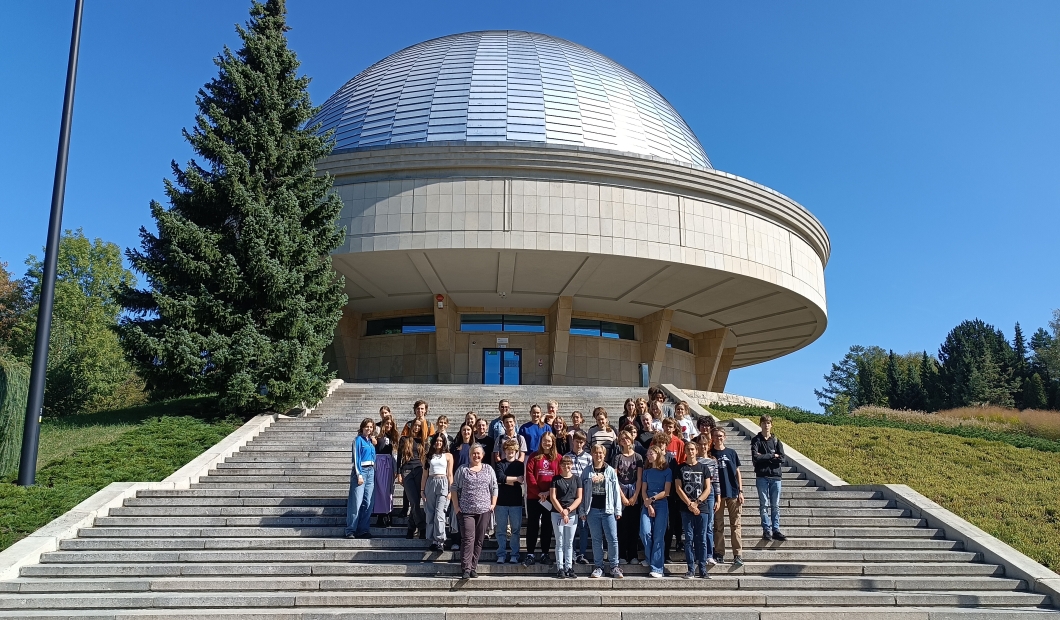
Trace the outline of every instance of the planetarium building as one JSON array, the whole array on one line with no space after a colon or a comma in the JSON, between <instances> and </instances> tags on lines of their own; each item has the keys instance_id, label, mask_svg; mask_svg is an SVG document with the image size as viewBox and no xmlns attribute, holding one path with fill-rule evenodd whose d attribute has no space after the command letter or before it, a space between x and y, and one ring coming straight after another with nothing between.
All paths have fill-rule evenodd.
<instances>
[{"instance_id":1,"label":"planetarium building","mask_svg":"<svg viewBox=\"0 0 1060 620\"><path fill-rule=\"evenodd\" d=\"M662 95L630 71L598 53L563 39L520 31L486 31L445 36L406 48L365 69L334 94L311 123L334 133L337 148L317 168L334 176L347 241L333 255L334 266L345 278L348 301L329 355L341 379L366 382L482 383L635 386L647 381L722 392L731 369L772 360L805 346L823 334L827 321L824 275L830 243L822 224L796 201L752 181L715 170L694 133Z\"/></svg>"}]
</instances>

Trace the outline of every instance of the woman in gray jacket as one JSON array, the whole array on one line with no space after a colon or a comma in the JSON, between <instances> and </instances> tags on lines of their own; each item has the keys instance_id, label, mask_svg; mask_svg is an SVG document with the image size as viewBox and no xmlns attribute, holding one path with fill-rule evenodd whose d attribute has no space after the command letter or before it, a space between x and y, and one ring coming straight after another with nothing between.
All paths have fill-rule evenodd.
<instances>
[{"instance_id":1,"label":"woman in gray jacket","mask_svg":"<svg viewBox=\"0 0 1060 620\"><path fill-rule=\"evenodd\" d=\"M604 575L603 556L603 545L605 541L608 546L608 575L614 578L624 578L622 571L618 566L618 545L617 520L621 518L623 510L618 478L614 468L606 463L607 447L602 444L595 444L591 451L592 458L591 465L583 470L582 475L583 501L579 509L582 519L588 523L593 548L594 570L589 577L598 578Z\"/></svg>"}]
</instances>

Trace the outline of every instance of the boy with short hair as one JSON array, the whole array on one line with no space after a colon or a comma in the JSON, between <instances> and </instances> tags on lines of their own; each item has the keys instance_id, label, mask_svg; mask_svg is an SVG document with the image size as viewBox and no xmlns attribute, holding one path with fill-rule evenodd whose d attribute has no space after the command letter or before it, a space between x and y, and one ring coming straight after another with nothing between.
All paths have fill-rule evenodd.
<instances>
[{"instance_id":1,"label":"boy with short hair","mask_svg":"<svg viewBox=\"0 0 1060 620\"><path fill-rule=\"evenodd\" d=\"M761 432L752 439L751 450L756 476L756 488L760 503L760 512L764 541L774 540L783 541L788 539L780 530L779 501L781 490L784 455L783 445L777 437L772 434L772 417L764 414L760 419Z\"/></svg>"},{"instance_id":2,"label":"boy with short hair","mask_svg":"<svg viewBox=\"0 0 1060 620\"><path fill-rule=\"evenodd\" d=\"M726 434L723 428L715 428L713 433L714 441L711 454L716 459L719 472L721 501L715 514L714 527L714 546L713 553L717 563L724 563L725 550L724 523L724 513L728 513L732 550L734 555L733 564L738 567L743 565L742 552L742 523L741 514L744 501L742 474L739 469L741 463L736 451L725 447Z\"/></svg>"},{"instance_id":3,"label":"boy with short hair","mask_svg":"<svg viewBox=\"0 0 1060 620\"><path fill-rule=\"evenodd\" d=\"M494 468L498 483L498 499L495 507L496 533L498 542L497 563L507 562L517 564L520 558L520 529L522 525L523 496L522 485L524 481L525 469L519 450L521 445L515 438L503 437L497 441L501 442L502 457L495 463ZM510 548L506 554L506 542ZM514 417L511 425L514 430Z\"/></svg>"},{"instance_id":4,"label":"boy with short hair","mask_svg":"<svg viewBox=\"0 0 1060 620\"><path fill-rule=\"evenodd\" d=\"M437 418L436 425L436 433L442 433L447 439L447 444L452 444L453 438L452 436L448 434L447 430L449 423L449 418L445 415L441 415Z\"/></svg>"},{"instance_id":5,"label":"boy with short hair","mask_svg":"<svg viewBox=\"0 0 1060 620\"><path fill-rule=\"evenodd\" d=\"M585 449L588 437L583 430L576 430L573 434L571 442L572 451L567 454L572 460L572 467L571 471L577 480L581 480L582 473L591 466L592 458L591 453ZM578 549L575 555L575 564L589 564L585 556L587 550L588 540L587 535L588 529L579 518L575 535L578 542Z\"/></svg>"},{"instance_id":6,"label":"boy with short hair","mask_svg":"<svg viewBox=\"0 0 1060 620\"><path fill-rule=\"evenodd\" d=\"M504 455L504 446L508 440L515 441L517 446L517 460L524 463L527 450L525 438L523 436L516 433L515 420L514 414L507 412L502 415L502 420L504 431L496 440L492 450L492 461L495 463L501 461Z\"/></svg>"}]
</instances>

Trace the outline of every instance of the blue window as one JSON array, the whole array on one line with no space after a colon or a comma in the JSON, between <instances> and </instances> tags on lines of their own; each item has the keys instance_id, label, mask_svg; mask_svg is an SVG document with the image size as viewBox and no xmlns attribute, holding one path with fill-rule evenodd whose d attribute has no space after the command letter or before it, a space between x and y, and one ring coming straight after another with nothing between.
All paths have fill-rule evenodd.
<instances>
[{"instance_id":1,"label":"blue window","mask_svg":"<svg viewBox=\"0 0 1060 620\"><path fill-rule=\"evenodd\" d=\"M592 336L615 339L631 340L635 340L633 325L604 321L585 319L572 318L570 331L571 335L586 336Z\"/></svg>"},{"instance_id":2,"label":"blue window","mask_svg":"<svg viewBox=\"0 0 1060 620\"><path fill-rule=\"evenodd\" d=\"M522 332L545 333L545 317L533 315L470 314L461 315L461 331L470 332L481 331L504 332Z\"/></svg>"},{"instance_id":3,"label":"blue window","mask_svg":"<svg viewBox=\"0 0 1060 620\"><path fill-rule=\"evenodd\" d=\"M419 316L397 317L382 319L368 320L366 336L397 334L435 333L434 315L423 315Z\"/></svg>"}]
</instances>

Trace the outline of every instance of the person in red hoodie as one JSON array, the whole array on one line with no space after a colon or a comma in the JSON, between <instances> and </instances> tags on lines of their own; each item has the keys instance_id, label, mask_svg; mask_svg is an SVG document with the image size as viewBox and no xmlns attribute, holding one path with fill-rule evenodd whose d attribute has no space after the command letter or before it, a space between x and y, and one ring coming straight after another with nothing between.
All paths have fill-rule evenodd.
<instances>
[{"instance_id":1,"label":"person in red hoodie","mask_svg":"<svg viewBox=\"0 0 1060 620\"><path fill-rule=\"evenodd\" d=\"M525 474L527 507L526 543L527 552L523 566L532 566L536 561L548 565L550 561L548 551L552 541L553 531L550 509L542 504L541 499L548 500L553 477L558 474L558 466L561 455L557 455L555 436L550 432L546 432L541 437L538 449L527 461ZM540 533L541 552L535 559L534 552Z\"/></svg>"}]
</instances>

